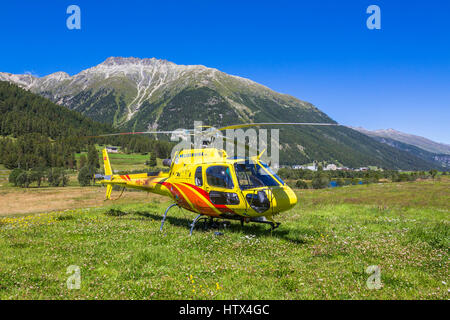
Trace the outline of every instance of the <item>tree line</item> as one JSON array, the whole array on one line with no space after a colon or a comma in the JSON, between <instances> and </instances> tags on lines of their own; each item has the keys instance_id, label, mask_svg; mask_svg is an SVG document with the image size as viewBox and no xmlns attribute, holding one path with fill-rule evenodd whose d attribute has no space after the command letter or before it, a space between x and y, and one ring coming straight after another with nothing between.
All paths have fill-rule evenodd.
<instances>
[{"instance_id":1,"label":"tree line","mask_svg":"<svg viewBox=\"0 0 450 320\"><path fill-rule=\"evenodd\" d=\"M38 188L45 182L47 182L49 186L58 187L58 186L65 187L69 182L69 178L66 172L63 168L47 168L37 167L29 170L25 170L18 168L12 170L9 176L9 182L16 186L24 188L29 188L34 182Z\"/></svg>"},{"instance_id":2,"label":"tree line","mask_svg":"<svg viewBox=\"0 0 450 320\"><path fill-rule=\"evenodd\" d=\"M282 179L287 180L290 185L302 189L319 189L329 187L332 182L336 186L377 183L381 181L401 182L412 181L419 179L434 179L439 176L439 172L435 169L427 171L403 172L395 170L386 170L380 171L376 170L360 171L350 171L334 170L324 171L320 165L316 171L304 169L281 168L277 173ZM447 171L441 174L446 175Z\"/></svg>"}]
</instances>

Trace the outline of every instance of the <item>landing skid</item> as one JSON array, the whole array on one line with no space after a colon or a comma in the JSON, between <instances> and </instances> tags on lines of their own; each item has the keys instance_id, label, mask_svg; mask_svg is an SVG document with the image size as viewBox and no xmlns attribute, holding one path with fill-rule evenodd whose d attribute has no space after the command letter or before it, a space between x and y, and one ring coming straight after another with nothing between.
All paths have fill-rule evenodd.
<instances>
[{"instance_id":1,"label":"landing skid","mask_svg":"<svg viewBox=\"0 0 450 320\"><path fill-rule=\"evenodd\" d=\"M196 225L201 221L203 221L203 228L204 230L213 229L219 229L219 231L221 227L225 228L230 225L230 221L225 221L225 219L216 218L208 216L202 215L198 215L194 220L191 225L190 234L191 235ZM219 220L223 220L224 221L219 221Z\"/></svg>"},{"instance_id":2,"label":"landing skid","mask_svg":"<svg viewBox=\"0 0 450 320\"><path fill-rule=\"evenodd\" d=\"M201 214L197 216L193 221L190 226L191 226L190 231L190 236L192 236L192 233L196 223L199 221L202 216Z\"/></svg>"},{"instance_id":3,"label":"landing skid","mask_svg":"<svg viewBox=\"0 0 450 320\"><path fill-rule=\"evenodd\" d=\"M199 214L193 221L190 226L191 227L190 231L190 235L192 235L194 229L197 223L204 220L204 230L207 230L209 228L215 228L220 229L220 223L216 220L226 220L222 222L225 228L227 220L237 220L241 221L241 226L243 226L245 221L244 218L238 217L218 217L214 221L214 217L210 217ZM265 217L258 217L256 218L250 218L247 222L259 223L266 224L270 225L272 231L279 227L281 223L267 220Z\"/></svg>"},{"instance_id":4,"label":"landing skid","mask_svg":"<svg viewBox=\"0 0 450 320\"><path fill-rule=\"evenodd\" d=\"M281 224L282 223L268 220L264 217L258 217L256 218L252 218L248 221L251 222L258 223L267 224L271 226L271 231L272 231L278 228Z\"/></svg>"},{"instance_id":5,"label":"landing skid","mask_svg":"<svg viewBox=\"0 0 450 320\"><path fill-rule=\"evenodd\" d=\"M279 227L281 223L273 221L274 220L269 220L265 217L264 216L260 217L249 218L245 218L238 216L226 216L228 217L223 217L224 219L235 220L239 220L241 223L242 228L244 226L244 222L246 223L250 222L257 223L267 224L271 226L271 231Z\"/></svg>"},{"instance_id":6,"label":"landing skid","mask_svg":"<svg viewBox=\"0 0 450 320\"><path fill-rule=\"evenodd\" d=\"M230 216L213 217L200 214L195 218L190 225L190 236L191 236L196 225L201 221L204 221L203 226L204 230L215 228L220 229L221 225L225 228L230 223L225 220L237 220L241 222L241 226L244 226L244 222L249 222L266 224L270 225L272 231L280 226L280 222L271 221L264 217L246 218L248 219L238 216ZM165 211L161 222L160 231L162 232L163 228L167 215L171 208L179 205L175 203L169 206ZM224 220L221 222L217 221L219 220Z\"/></svg>"},{"instance_id":7,"label":"landing skid","mask_svg":"<svg viewBox=\"0 0 450 320\"><path fill-rule=\"evenodd\" d=\"M173 207L178 205L175 203L173 204L172 204L166 209L164 214L163 217L160 228L161 233L162 232L164 223L166 219L168 211Z\"/></svg>"}]
</instances>

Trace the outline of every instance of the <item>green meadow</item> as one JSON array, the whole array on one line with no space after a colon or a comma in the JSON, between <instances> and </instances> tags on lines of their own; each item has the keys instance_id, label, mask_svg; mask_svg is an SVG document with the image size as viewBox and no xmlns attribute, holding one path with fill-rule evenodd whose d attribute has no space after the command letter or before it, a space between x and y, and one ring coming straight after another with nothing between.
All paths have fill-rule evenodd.
<instances>
[{"instance_id":1,"label":"green meadow","mask_svg":"<svg viewBox=\"0 0 450 320\"><path fill-rule=\"evenodd\" d=\"M170 212L162 233L159 230L162 214L169 203L159 198L150 197L145 201L106 202L103 206L25 215L11 215L0 217L0 299L449 299L450 179L444 178L438 180L349 186L322 190L298 190L299 203L294 209L275 218L283 224L271 233L268 226L247 224L242 227L236 222L218 231L197 229L189 237L189 225L195 214L175 208ZM67 269L74 265L80 269L80 289L68 289L67 281L72 275ZM380 273L378 290L366 285L371 274L366 273L368 266L378 266Z\"/></svg>"}]
</instances>

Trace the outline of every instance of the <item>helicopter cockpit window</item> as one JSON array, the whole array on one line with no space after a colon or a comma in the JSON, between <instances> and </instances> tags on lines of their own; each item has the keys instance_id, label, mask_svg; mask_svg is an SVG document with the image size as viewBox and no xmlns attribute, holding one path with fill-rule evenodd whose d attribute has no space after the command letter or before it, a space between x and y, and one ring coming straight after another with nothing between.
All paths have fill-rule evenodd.
<instances>
[{"instance_id":1,"label":"helicopter cockpit window","mask_svg":"<svg viewBox=\"0 0 450 320\"><path fill-rule=\"evenodd\" d=\"M268 186L279 186L279 183L266 172L260 164L252 161L248 161L244 162L235 164L235 169L238 181L240 186L242 190L261 187Z\"/></svg>"},{"instance_id":2,"label":"helicopter cockpit window","mask_svg":"<svg viewBox=\"0 0 450 320\"><path fill-rule=\"evenodd\" d=\"M226 166L212 166L208 168L207 167L206 174L207 181L210 186L224 188L229 189L233 189L234 187L233 181L231 175L230 168Z\"/></svg>"},{"instance_id":3,"label":"helicopter cockpit window","mask_svg":"<svg viewBox=\"0 0 450 320\"><path fill-rule=\"evenodd\" d=\"M260 161L259 163L272 175L274 176L277 181L283 185L285 184L283 180L266 164L265 163Z\"/></svg>"},{"instance_id":4,"label":"helicopter cockpit window","mask_svg":"<svg viewBox=\"0 0 450 320\"><path fill-rule=\"evenodd\" d=\"M202 168L201 166L200 166L196 168L195 175L195 185L197 186L201 186L203 185Z\"/></svg>"}]
</instances>

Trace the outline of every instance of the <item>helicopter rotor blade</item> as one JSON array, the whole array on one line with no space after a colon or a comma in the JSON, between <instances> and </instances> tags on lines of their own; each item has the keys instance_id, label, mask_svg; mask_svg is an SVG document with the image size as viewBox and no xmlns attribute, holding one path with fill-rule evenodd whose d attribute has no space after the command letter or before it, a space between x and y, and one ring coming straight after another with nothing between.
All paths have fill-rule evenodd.
<instances>
[{"instance_id":1,"label":"helicopter rotor blade","mask_svg":"<svg viewBox=\"0 0 450 320\"><path fill-rule=\"evenodd\" d=\"M233 130L243 128L263 126L290 125L313 126L343 126L336 123L304 123L248 123L232 125L227 126L219 128L215 128L210 126L200 126L201 129L205 127L209 129L206 131L202 131L201 134L206 137L214 135L215 136L231 142L236 145L240 145L245 147L246 149L254 151L257 153L259 151L244 142L235 141L223 135L221 131L229 130Z\"/></svg>"},{"instance_id":2,"label":"helicopter rotor blade","mask_svg":"<svg viewBox=\"0 0 450 320\"><path fill-rule=\"evenodd\" d=\"M134 135L143 134L171 134L188 135L192 136L196 135L196 134L206 138L213 136L216 136L216 138L221 138L228 141L233 140L226 137L219 132L231 129L236 129L252 127L265 126L285 126L290 125L313 126L343 126L336 123L309 123L305 122L301 123L282 123L268 122L266 123L248 123L231 125L219 128L215 128L208 125L204 125L196 127L196 129L171 130L165 131L154 131L132 132L126 132L105 134L93 136L87 136L84 138L94 138L114 136ZM249 150L256 150L242 142L234 142L234 139L232 142L237 145L243 145ZM205 132L202 128L206 128ZM200 131L198 130L200 127Z\"/></svg>"},{"instance_id":3,"label":"helicopter rotor blade","mask_svg":"<svg viewBox=\"0 0 450 320\"><path fill-rule=\"evenodd\" d=\"M220 138L226 141L228 141L238 146L242 146L250 152L254 152L256 154L262 150L255 149L257 148L252 147L244 142L236 141L225 136L220 132L227 130L233 130L243 128L263 126L273 126L284 125L282 126L290 125L313 126L343 126L336 123L309 123L303 122L305 123L248 123L232 125L227 126L216 129L216 128L209 126L200 126L210 129L201 133L207 136L215 135L216 138Z\"/></svg>"},{"instance_id":4,"label":"helicopter rotor blade","mask_svg":"<svg viewBox=\"0 0 450 320\"><path fill-rule=\"evenodd\" d=\"M100 137L119 136L129 135L148 134L173 134L188 135L192 135L194 134L190 132L194 131L190 129L189 130L185 130L163 131L154 131L134 132L127 132L115 133L105 134L93 136L88 136L85 138L96 138Z\"/></svg>"},{"instance_id":5,"label":"helicopter rotor blade","mask_svg":"<svg viewBox=\"0 0 450 320\"><path fill-rule=\"evenodd\" d=\"M287 125L293 125L314 126L341 126L340 124L334 123L308 123L304 122L306 123L248 123L232 125L227 126L219 128L216 130L221 131L231 129L237 129L250 127L257 126L266 126Z\"/></svg>"}]
</instances>

